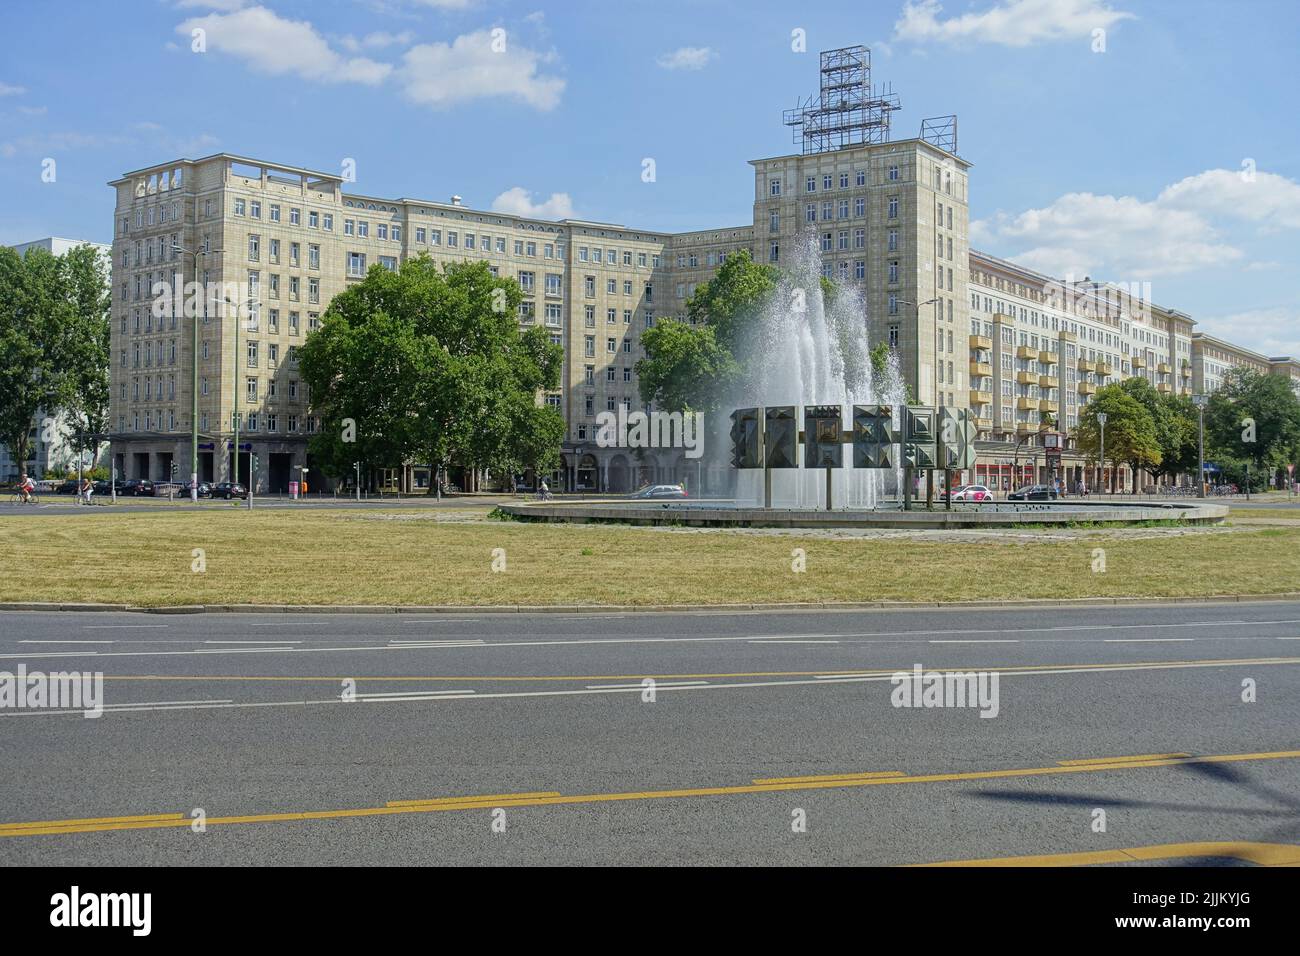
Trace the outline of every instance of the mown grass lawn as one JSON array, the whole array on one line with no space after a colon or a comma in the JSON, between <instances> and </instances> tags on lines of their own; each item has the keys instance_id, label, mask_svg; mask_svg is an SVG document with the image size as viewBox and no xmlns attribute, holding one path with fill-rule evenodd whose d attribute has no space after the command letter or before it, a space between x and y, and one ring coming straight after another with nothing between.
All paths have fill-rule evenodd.
<instances>
[{"instance_id":1,"label":"mown grass lawn","mask_svg":"<svg viewBox=\"0 0 1300 956\"><path fill-rule=\"evenodd\" d=\"M957 543L894 538L828 538L639 528L454 520L397 515L386 521L372 512L231 511L6 518L0 526L0 601L108 602L150 606L189 604L328 604L483 605L749 603L764 602L1184 596L1300 590L1300 528L1266 528L1214 533L1160 534L1139 541L1103 535L1064 541L1031 534L1015 538L973 538ZM806 553L806 573L792 572L792 549ZM504 549L505 570L492 571L494 549ZM1093 571L1097 548L1104 549L1105 571ZM195 572L195 549L201 549L205 570Z\"/></svg>"}]
</instances>

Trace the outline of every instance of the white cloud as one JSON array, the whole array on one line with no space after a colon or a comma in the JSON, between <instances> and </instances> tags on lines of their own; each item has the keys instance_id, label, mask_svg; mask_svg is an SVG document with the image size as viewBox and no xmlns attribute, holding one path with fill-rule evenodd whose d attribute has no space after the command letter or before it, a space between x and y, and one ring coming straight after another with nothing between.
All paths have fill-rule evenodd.
<instances>
[{"instance_id":1,"label":"white cloud","mask_svg":"<svg viewBox=\"0 0 1300 956\"><path fill-rule=\"evenodd\" d=\"M1253 226L1259 235L1286 229L1300 229L1300 183L1275 174L1257 172L1247 181L1239 172L1219 169L1190 176L1162 190L1155 200L1071 192L1044 207L1010 215L1003 213L971 224L972 243L978 246L1019 249L1009 255L1018 262L1055 276L1088 274L1126 280L1181 274L1240 262L1246 256L1238 242L1250 237L1239 229L1242 224ZM1257 271L1270 266L1256 260L1240 267Z\"/></svg>"},{"instance_id":2,"label":"white cloud","mask_svg":"<svg viewBox=\"0 0 1300 956\"><path fill-rule=\"evenodd\" d=\"M702 70L709 62L717 57L716 51L708 47L683 47L669 53L662 54L656 58L656 62L660 67L670 70Z\"/></svg>"},{"instance_id":3,"label":"white cloud","mask_svg":"<svg viewBox=\"0 0 1300 956\"><path fill-rule=\"evenodd\" d=\"M26 88L20 86L7 84L0 81L0 96L20 95L26 93Z\"/></svg>"},{"instance_id":4,"label":"white cloud","mask_svg":"<svg viewBox=\"0 0 1300 956\"><path fill-rule=\"evenodd\" d=\"M971 12L945 19L940 18L942 6L939 0L908 0L894 28L894 40L939 41L951 43L984 42L1013 47L1025 47L1036 43L1090 37L1094 29L1105 29L1122 20L1135 18L1133 14L1112 9L1105 0L999 0L982 12Z\"/></svg>"},{"instance_id":5,"label":"white cloud","mask_svg":"<svg viewBox=\"0 0 1300 956\"><path fill-rule=\"evenodd\" d=\"M540 53L521 46L507 38L504 48L496 52L490 31L483 30L457 37L452 43L434 43L417 45L406 51L397 75L408 100L438 109L447 108L458 103L486 97L503 96L514 98L542 110L549 110L557 106L565 86L564 78L540 73L541 68L554 59L553 55Z\"/></svg>"},{"instance_id":6,"label":"white cloud","mask_svg":"<svg viewBox=\"0 0 1300 956\"><path fill-rule=\"evenodd\" d=\"M566 193L554 193L544 202L534 203L530 192L522 187L516 186L498 195L493 201L491 207L492 211L504 213L530 218L557 220L571 218L575 218L571 197Z\"/></svg>"},{"instance_id":7,"label":"white cloud","mask_svg":"<svg viewBox=\"0 0 1300 956\"><path fill-rule=\"evenodd\" d=\"M1279 306L1208 318L1197 316L1197 330L1240 344L1272 357L1287 356L1300 358L1300 308Z\"/></svg>"},{"instance_id":8,"label":"white cloud","mask_svg":"<svg viewBox=\"0 0 1300 956\"><path fill-rule=\"evenodd\" d=\"M191 9L198 8L223 12L232 12L242 8L247 0L177 0L176 7L182 9Z\"/></svg>"},{"instance_id":9,"label":"white cloud","mask_svg":"<svg viewBox=\"0 0 1300 956\"><path fill-rule=\"evenodd\" d=\"M1170 208L1191 209L1205 214L1251 221L1278 228L1300 228L1300 183L1276 174L1255 171L1249 178L1241 172L1219 169L1191 176L1166 188L1160 195L1158 202Z\"/></svg>"},{"instance_id":10,"label":"white cloud","mask_svg":"<svg viewBox=\"0 0 1300 956\"><path fill-rule=\"evenodd\" d=\"M196 27L206 31L208 49L228 54L244 60L255 70L272 75L294 74L306 79L329 83L354 82L370 85L381 83L392 70L392 65L361 57L347 58L337 53L309 22L284 19L268 9L259 6L228 13L190 19L176 27L176 32L188 37Z\"/></svg>"},{"instance_id":11,"label":"white cloud","mask_svg":"<svg viewBox=\"0 0 1300 956\"><path fill-rule=\"evenodd\" d=\"M45 106L30 107L32 106L19 106L18 111L24 115L37 116L44 115L48 112L48 108Z\"/></svg>"},{"instance_id":12,"label":"white cloud","mask_svg":"<svg viewBox=\"0 0 1300 956\"><path fill-rule=\"evenodd\" d=\"M340 45L351 52L358 52L363 49L381 49L391 46L408 46L413 39L413 34L409 31L395 34L383 31L377 31L360 38L350 35L339 38Z\"/></svg>"},{"instance_id":13,"label":"white cloud","mask_svg":"<svg viewBox=\"0 0 1300 956\"><path fill-rule=\"evenodd\" d=\"M1012 258L1024 265L1055 276L1107 275L1116 279L1128 280L1188 272L1242 258L1243 252L1222 240L1213 226L1197 212L1165 208L1159 203L1133 198L1070 192L1048 206L1008 216L1002 214L979 224L973 235L978 243L994 242L1022 247Z\"/></svg>"}]
</instances>

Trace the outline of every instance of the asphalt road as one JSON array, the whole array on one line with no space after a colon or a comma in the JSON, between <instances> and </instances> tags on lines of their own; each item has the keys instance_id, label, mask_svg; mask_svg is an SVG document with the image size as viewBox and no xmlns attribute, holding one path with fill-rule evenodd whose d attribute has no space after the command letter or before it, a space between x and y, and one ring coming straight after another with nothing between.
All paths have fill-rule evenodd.
<instances>
[{"instance_id":1,"label":"asphalt road","mask_svg":"<svg viewBox=\"0 0 1300 956\"><path fill-rule=\"evenodd\" d=\"M0 615L0 670L103 672L105 713L97 719L51 710L0 709L0 865L21 864L903 864L1042 855L1062 863L1107 850L1121 863L1141 854L1179 862L1240 855L1279 861L1300 850L1300 603L1263 602L1090 608L678 614L322 615L7 613ZM890 674L914 666L998 674L997 716L968 707L895 708ZM1244 679L1255 681L1257 701L1242 702ZM190 816L201 807L207 829L194 833ZM1211 854L1200 842L1237 844ZM1105 832L1094 832L1097 810L1105 810Z\"/></svg>"}]
</instances>

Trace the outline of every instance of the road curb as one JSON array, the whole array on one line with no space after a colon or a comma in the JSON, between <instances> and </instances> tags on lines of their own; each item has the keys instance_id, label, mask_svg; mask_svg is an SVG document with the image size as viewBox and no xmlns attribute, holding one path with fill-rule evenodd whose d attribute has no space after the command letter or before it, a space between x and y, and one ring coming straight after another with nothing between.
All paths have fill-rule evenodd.
<instances>
[{"instance_id":1,"label":"road curb","mask_svg":"<svg viewBox=\"0 0 1300 956\"><path fill-rule=\"evenodd\" d=\"M1300 601L1300 592L1275 592L1259 594L1229 594L1194 596L1106 597L1061 600L1048 598L1008 600L991 599L960 602L943 601L804 602L717 604L589 605L497 605L479 606L445 605L269 605L244 604L145 606L118 604L46 602L0 602L0 611L23 612L125 612L155 614L252 613L345 614L542 614L662 613L813 610L883 610L1089 607L1186 603L1203 604Z\"/></svg>"}]
</instances>

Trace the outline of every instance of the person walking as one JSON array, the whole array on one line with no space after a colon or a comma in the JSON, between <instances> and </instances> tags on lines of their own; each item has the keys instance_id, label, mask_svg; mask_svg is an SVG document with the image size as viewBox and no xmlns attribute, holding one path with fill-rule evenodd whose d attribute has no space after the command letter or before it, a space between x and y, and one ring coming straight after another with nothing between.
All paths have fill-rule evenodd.
<instances>
[{"instance_id":1,"label":"person walking","mask_svg":"<svg viewBox=\"0 0 1300 956\"><path fill-rule=\"evenodd\" d=\"M81 488L81 497L86 505L92 505L93 484L88 476L83 477Z\"/></svg>"}]
</instances>

